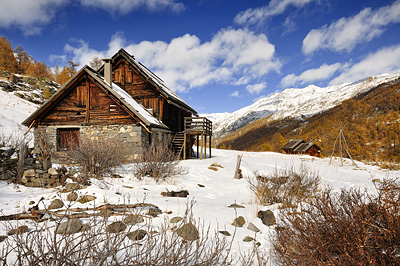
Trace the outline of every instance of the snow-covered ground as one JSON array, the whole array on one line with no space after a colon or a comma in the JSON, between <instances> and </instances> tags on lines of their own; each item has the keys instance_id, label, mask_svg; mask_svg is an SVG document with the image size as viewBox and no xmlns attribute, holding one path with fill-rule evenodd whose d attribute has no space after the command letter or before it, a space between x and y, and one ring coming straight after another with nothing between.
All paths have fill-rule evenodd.
<instances>
[{"instance_id":1,"label":"snow-covered ground","mask_svg":"<svg viewBox=\"0 0 400 266\"><path fill-rule=\"evenodd\" d=\"M341 188L358 187L366 187L369 191L374 191L373 179L382 179L386 177L398 177L400 172L391 172L358 162L358 167L352 165L350 161L345 160L343 168L338 160L329 165L329 158L317 158L306 156L287 155L278 153L266 152L261 153L232 151L212 149L212 158L202 159L192 159L180 162L180 166L187 170L185 174L173 177L160 184L149 178L141 180L136 179L132 173L132 165L126 165L117 171L124 178L107 178L103 181L93 180L92 185L77 192L82 195L87 194L96 196L97 200L83 204L76 202L71 207L91 207L109 203L113 204L146 202L157 205L163 212L160 216L152 219L152 225L160 225L164 220L177 216L184 216L187 204L194 200L193 212L195 219L199 219L204 225L210 225L212 231L219 230L229 231L232 235L236 228L231 224L236 217L243 216L246 222L244 226L236 229L232 249L234 253L250 251L253 247L253 243L247 243L242 241L245 236L255 237L257 241L261 243L260 249L267 251L270 247L269 235L273 231L273 227L266 227L257 216L257 211L271 209L276 215L280 211L276 205L266 206L259 205L249 189L246 177L251 177L255 171L271 172L276 168L285 168L289 166L299 167L303 165L314 171L318 172L322 180L321 187L328 185L338 192ZM54 198L60 198L67 203L66 197L68 193L59 193L57 189L31 188L0 182L0 211L4 214L11 214L25 211L30 207L29 202L33 201L37 202L41 197L45 197L44 203L47 207ZM161 196L161 192L184 190L189 190L189 198L174 198ZM239 180L233 179L238 154L243 154L241 168L245 178ZM246 228L250 222L257 226L261 231L256 234ZM7 235L6 224L0 224L0 235ZM218 171L210 170L209 166L214 163L221 166ZM227 207L235 203L246 207L234 209ZM32 230L34 226L33 222L27 226Z\"/></svg>"}]
</instances>

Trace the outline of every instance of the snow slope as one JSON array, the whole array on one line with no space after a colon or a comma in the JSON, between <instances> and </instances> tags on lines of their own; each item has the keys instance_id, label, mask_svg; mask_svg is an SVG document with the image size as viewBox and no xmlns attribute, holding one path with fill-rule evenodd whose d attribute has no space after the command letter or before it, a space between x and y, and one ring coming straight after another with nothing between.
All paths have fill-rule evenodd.
<instances>
[{"instance_id":1,"label":"snow slope","mask_svg":"<svg viewBox=\"0 0 400 266\"><path fill-rule=\"evenodd\" d=\"M22 134L26 132L27 128L21 124L26 118L38 108L38 105L32 103L28 101L22 99L18 97L11 93L8 93L0 89L0 134L8 135L13 134Z\"/></svg>"},{"instance_id":2,"label":"snow slope","mask_svg":"<svg viewBox=\"0 0 400 266\"><path fill-rule=\"evenodd\" d=\"M232 113L223 113L207 114L203 115L213 121L213 130L215 134L224 134L222 133L236 130L256 120L269 116L269 121L281 119L288 117L293 117L310 116L331 108L338 105L344 101L373 88L382 83L389 82L394 80L400 77L400 72L389 74L384 74L377 76L368 78L352 83L345 83L324 87L320 87L313 85L303 88L294 88L286 89L281 92L275 93L265 98L259 99L251 105L243 108Z\"/></svg>"},{"instance_id":3,"label":"snow slope","mask_svg":"<svg viewBox=\"0 0 400 266\"><path fill-rule=\"evenodd\" d=\"M374 190L372 179L382 179L386 177L398 177L400 172L390 172L358 162L358 167L353 166L350 161L346 160L343 168L338 161L329 165L329 158L324 159L307 156L299 156L268 152L261 153L220 150L212 149L213 157L201 160L193 159L180 162L180 166L187 168L187 173L169 179L165 182L157 183L150 178L139 180L132 175L132 165L126 165L117 171L124 178L105 178L104 181L92 180L92 185L77 192L81 195L87 194L98 197L95 201L82 204L77 202L72 204L72 208L77 207L81 208L99 206L105 203L117 204L146 202L157 205L163 212L159 217L151 218L145 214L146 223L137 225L138 228L146 228L151 222L152 226L160 226L165 221L177 216L183 217L188 203L194 200L193 214L194 218L206 226L210 225L211 232L224 229L232 234L228 239L233 241L232 248L233 253L250 252L253 247L251 242L247 243L242 241L245 236L255 237L257 241L261 243L260 249L264 252L270 251L270 234L274 232L274 227L266 227L256 215L259 210L271 210L278 216L279 209L277 205L265 206L259 205L249 189L246 178L251 177L255 171L267 173L277 168L306 166L311 170L318 172L322 180L321 186L330 185L336 192L342 188L357 187L366 187L370 192ZM29 202L33 201L37 202L41 197L45 197L44 203L47 207L54 198L60 198L67 204L66 193L59 193L57 189L31 188L9 184L0 181L0 212L7 214L17 213L25 211L30 207ZM189 198L176 198L164 197L159 194L164 191L176 191L181 189L189 190ZM236 162L236 156L243 153L241 168L245 177L239 180L233 179ZM242 228L235 228L232 224L233 220L239 216L243 216L246 223ZM18 222L12 221L6 224L0 224L0 235L5 235L10 225L14 225ZM250 222L257 226L261 231L256 234L247 228ZM20 221L17 224L26 223L30 230L35 229L35 223ZM207 167L214 163L221 166L217 172ZM236 203L245 207L234 209L227 206ZM113 216L109 223L114 219L121 219ZM81 220L85 223L86 219Z\"/></svg>"}]
</instances>

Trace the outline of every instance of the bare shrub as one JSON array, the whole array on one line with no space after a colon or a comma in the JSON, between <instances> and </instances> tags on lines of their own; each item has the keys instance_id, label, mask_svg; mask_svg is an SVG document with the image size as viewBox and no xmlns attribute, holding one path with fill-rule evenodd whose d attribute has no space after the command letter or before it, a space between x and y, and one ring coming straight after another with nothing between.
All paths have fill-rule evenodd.
<instances>
[{"instance_id":1,"label":"bare shrub","mask_svg":"<svg viewBox=\"0 0 400 266\"><path fill-rule=\"evenodd\" d=\"M400 183L392 180L386 180L379 185L376 195L372 195L358 189L343 190L339 193L333 193L329 188L308 204L304 204L298 209L286 210L279 225L273 245L279 265L400 265Z\"/></svg>"},{"instance_id":2,"label":"bare shrub","mask_svg":"<svg viewBox=\"0 0 400 266\"><path fill-rule=\"evenodd\" d=\"M102 139L94 140L87 138L81 138L79 143L79 147L74 150L74 156L77 163L82 169L85 174L91 174L98 178L107 173L111 173L112 169L123 164L129 155L128 151L125 147L124 143L116 139L112 138L106 138Z\"/></svg>"},{"instance_id":3,"label":"bare shrub","mask_svg":"<svg viewBox=\"0 0 400 266\"><path fill-rule=\"evenodd\" d=\"M44 134L42 129L37 129L36 138L37 138L36 141L35 145L38 150L38 155L40 160L42 161L46 160L50 160L53 153L54 149L55 148L53 144L49 142L47 136Z\"/></svg>"},{"instance_id":4,"label":"bare shrub","mask_svg":"<svg viewBox=\"0 0 400 266\"><path fill-rule=\"evenodd\" d=\"M98 266L113 265L182 265L253 265L254 254L247 256L243 255L237 260L230 254L232 242L217 233L212 234L208 228L194 221L191 216L185 215L181 225L189 222L195 225L199 230L199 239L192 241L188 241L177 235L173 230L169 229L169 224L166 220L160 227L154 227L150 224L140 226L136 225L129 225L124 232L112 233L106 231L107 226L110 222L107 217L91 217L86 226L87 230L74 234L64 235L56 234L54 228L64 220L60 219L52 227L50 221L34 225L36 229L24 234L9 236L2 244L0 261L1 265L35 265L44 266L73 265L77 266L86 265ZM144 230L147 235L141 240L130 240L127 233L139 229Z\"/></svg>"},{"instance_id":5,"label":"bare shrub","mask_svg":"<svg viewBox=\"0 0 400 266\"><path fill-rule=\"evenodd\" d=\"M181 174L186 171L179 166L179 155L177 155L170 149L165 144L156 145L158 146L153 145L148 148L144 150L141 158L137 160L134 171L134 175L140 179L145 176L149 176L159 181L171 176Z\"/></svg>"},{"instance_id":6,"label":"bare shrub","mask_svg":"<svg viewBox=\"0 0 400 266\"><path fill-rule=\"evenodd\" d=\"M318 174L302 164L298 169L293 166L282 169L275 168L273 172L266 176L256 175L256 178L249 178L248 180L251 191L253 192L261 204L267 204L282 203L284 208L285 207L296 205L301 202L312 198L317 191L320 183L320 178Z\"/></svg>"}]
</instances>

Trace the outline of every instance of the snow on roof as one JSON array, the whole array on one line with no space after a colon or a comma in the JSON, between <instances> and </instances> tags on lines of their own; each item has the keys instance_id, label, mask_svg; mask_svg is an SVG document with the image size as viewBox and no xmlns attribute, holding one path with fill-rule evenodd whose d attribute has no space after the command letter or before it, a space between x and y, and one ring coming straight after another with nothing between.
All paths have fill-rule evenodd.
<instances>
[{"instance_id":1,"label":"snow on roof","mask_svg":"<svg viewBox=\"0 0 400 266\"><path fill-rule=\"evenodd\" d=\"M112 84L112 89L128 104L135 109L137 113L153 125L156 125L161 126L161 122L158 120L152 115L142 106L135 100L124 90L117 85L113 83ZM104 82L108 84L105 80Z\"/></svg>"}]
</instances>

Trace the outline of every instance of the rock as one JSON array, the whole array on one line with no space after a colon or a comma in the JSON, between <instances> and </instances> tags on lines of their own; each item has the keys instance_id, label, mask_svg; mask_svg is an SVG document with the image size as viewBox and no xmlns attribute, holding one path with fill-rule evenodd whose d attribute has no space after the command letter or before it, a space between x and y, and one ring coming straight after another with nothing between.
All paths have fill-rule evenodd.
<instances>
[{"instance_id":1,"label":"rock","mask_svg":"<svg viewBox=\"0 0 400 266\"><path fill-rule=\"evenodd\" d=\"M117 221L112 223L106 227L106 232L113 233L118 233L124 231L126 229L126 225L122 222L121 221Z\"/></svg>"},{"instance_id":2,"label":"rock","mask_svg":"<svg viewBox=\"0 0 400 266\"><path fill-rule=\"evenodd\" d=\"M201 184L198 184L199 187L204 188L205 186Z\"/></svg>"},{"instance_id":3,"label":"rock","mask_svg":"<svg viewBox=\"0 0 400 266\"><path fill-rule=\"evenodd\" d=\"M25 184L26 182L27 184L28 180L25 176L23 176L20 181L21 181L21 183Z\"/></svg>"},{"instance_id":4,"label":"rock","mask_svg":"<svg viewBox=\"0 0 400 266\"><path fill-rule=\"evenodd\" d=\"M198 239L199 237L199 233L196 227L191 223L188 223L181 226L181 227L176 230L177 235L188 241L193 241Z\"/></svg>"},{"instance_id":5,"label":"rock","mask_svg":"<svg viewBox=\"0 0 400 266\"><path fill-rule=\"evenodd\" d=\"M60 166L62 167L58 169L59 172L64 175L68 172L68 169L63 165L64 166Z\"/></svg>"},{"instance_id":6,"label":"rock","mask_svg":"<svg viewBox=\"0 0 400 266\"><path fill-rule=\"evenodd\" d=\"M10 148L10 149L4 151L3 154L4 157L10 157L14 154L15 150L14 148Z\"/></svg>"},{"instance_id":7,"label":"rock","mask_svg":"<svg viewBox=\"0 0 400 266\"><path fill-rule=\"evenodd\" d=\"M231 208L245 208L245 207L241 205L234 203L236 204L232 204L227 207Z\"/></svg>"},{"instance_id":8,"label":"rock","mask_svg":"<svg viewBox=\"0 0 400 266\"><path fill-rule=\"evenodd\" d=\"M181 217L174 217L170 219L170 223L178 223L184 219Z\"/></svg>"},{"instance_id":9,"label":"rock","mask_svg":"<svg viewBox=\"0 0 400 266\"><path fill-rule=\"evenodd\" d=\"M79 183L68 183L64 185L64 188L66 192L70 192L76 190L78 190L80 187Z\"/></svg>"},{"instance_id":10,"label":"rock","mask_svg":"<svg viewBox=\"0 0 400 266\"><path fill-rule=\"evenodd\" d=\"M82 225L80 219L72 219L65 222L60 223L57 227L56 230L56 234L65 234L63 235L74 234L80 232Z\"/></svg>"},{"instance_id":11,"label":"rock","mask_svg":"<svg viewBox=\"0 0 400 266\"><path fill-rule=\"evenodd\" d=\"M151 217L156 217L163 212L158 208L155 208L153 207L149 209L148 214L149 215L153 216Z\"/></svg>"},{"instance_id":12,"label":"rock","mask_svg":"<svg viewBox=\"0 0 400 266\"><path fill-rule=\"evenodd\" d=\"M233 222L232 225L236 227L242 227L245 223L245 219L241 216L237 217Z\"/></svg>"},{"instance_id":13,"label":"rock","mask_svg":"<svg viewBox=\"0 0 400 266\"><path fill-rule=\"evenodd\" d=\"M246 236L243 240L243 242L251 242L255 240L255 239L249 236Z\"/></svg>"},{"instance_id":14,"label":"rock","mask_svg":"<svg viewBox=\"0 0 400 266\"><path fill-rule=\"evenodd\" d=\"M83 204L94 200L98 197L90 195L89 195L84 195L77 201Z\"/></svg>"},{"instance_id":15,"label":"rock","mask_svg":"<svg viewBox=\"0 0 400 266\"><path fill-rule=\"evenodd\" d=\"M25 164L28 165L33 166L34 165L36 160L34 159L36 158L29 157L25 159Z\"/></svg>"},{"instance_id":16,"label":"rock","mask_svg":"<svg viewBox=\"0 0 400 266\"><path fill-rule=\"evenodd\" d=\"M127 236L130 240L135 241L142 240L147 234L148 233L144 230L141 229L137 230L136 230L127 234Z\"/></svg>"},{"instance_id":17,"label":"rock","mask_svg":"<svg viewBox=\"0 0 400 266\"><path fill-rule=\"evenodd\" d=\"M183 190L179 191L175 191L161 192L162 197L163 196L170 197L187 197L189 194L190 193L186 190Z\"/></svg>"},{"instance_id":18,"label":"rock","mask_svg":"<svg viewBox=\"0 0 400 266\"><path fill-rule=\"evenodd\" d=\"M40 169L36 169L35 172L39 174L43 174L44 172L44 170Z\"/></svg>"},{"instance_id":19,"label":"rock","mask_svg":"<svg viewBox=\"0 0 400 266\"><path fill-rule=\"evenodd\" d=\"M257 233L260 232L260 229L252 223L249 223L247 229Z\"/></svg>"},{"instance_id":20,"label":"rock","mask_svg":"<svg viewBox=\"0 0 400 266\"><path fill-rule=\"evenodd\" d=\"M27 169L29 170L25 170L23 174L24 177L35 177L35 170L33 169Z\"/></svg>"},{"instance_id":21,"label":"rock","mask_svg":"<svg viewBox=\"0 0 400 266\"><path fill-rule=\"evenodd\" d=\"M142 216L138 215L129 215L124 218L124 223L127 224L138 224L144 222L144 218Z\"/></svg>"},{"instance_id":22,"label":"rock","mask_svg":"<svg viewBox=\"0 0 400 266\"><path fill-rule=\"evenodd\" d=\"M33 200L29 202L29 205L31 205L35 204L35 200L34 202Z\"/></svg>"},{"instance_id":23,"label":"rock","mask_svg":"<svg viewBox=\"0 0 400 266\"><path fill-rule=\"evenodd\" d=\"M115 178L123 178L121 175L117 174L112 174L112 176L110 177Z\"/></svg>"},{"instance_id":24,"label":"rock","mask_svg":"<svg viewBox=\"0 0 400 266\"><path fill-rule=\"evenodd\" d=\"M7 240L7 236L3 235L0 235L0 243L4 241L5 241L6 238Z\"/></svg>"},{"instance_id":25,"label":"rock","mask_svg":"<svg viewBox=\"0 0 400 266\"><path fill-rule=\"evenodd\" d=\"M20 226L14 229L12 229L6 234L10 235L14 235L14 234L18 235L28 232L29 230L27 226Z\"/></svg>"},{"instance_id":26,"label":"rock","mask_svg":"<svg viewBox=\"0 0 400 266\"><path fill-rule=\"evenodd\" d=\"M74 191L72 192L67 195L67 200L70 201L76 201L78 198L78 194Z\"/></svg>"},{"instance_id":27,"label":"rock","mask_svg":"<svg viewBox=\"0 0 400 266\"><path fill-rule=\"evenodd\" d=\"M51 169L52 165L51 160L43 160L42 164L43 166L43 170L46 170Z\"/></svg>"},{"instance_id":28,"label":"rock","mask_svg":"<svg viewBox=\"0 0 400 266\"><path fill-rule=\"evenodd\" d=\"M266 210L268 211L259 211L257 215L257 217L261 219L263 224L269 226L275 225L276 224L276 220L274 214L271 210Z\"/></svg>"},{"instance_id":29,"label":"rock","mask_svg":"<svg viewBox=\"0 0 400 266\"><path fill-rule=\"evenodd\" d=\"M47 170L50 175L59 175L59 172L54 168L50 168Z\"/></svg>"},{"instance_id":30,"label":"rock","mask_svg":"<svg viewBox=\"0 0 400 266\"><path fill-rule=\"evenodd\" d=\"M231 236L231 234L227 231L220 231L218 232L226 236Z\"/></svg>"},{"instance_id":31,"label":"rock","mask_svg":"<svg viewBox=\"0 0 400 266\"><path fill-rule=\"evenodd\" d=\"M82 225L80 231L81 232L89 231L91 228L90 224L88 223L86 223Z\"/></svg>"},{"instance_id":32,"label":"rock","mask_svg":"<svg viewBox=\"0 0 400 266\"><path fill-rule=\"evenodd\" d=\"M64 203L59 199L54 199L51 203L49 207L47 208L50 210L54 209L58 209L64 207Z\"/></svg>"}]
</instances>

